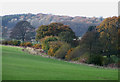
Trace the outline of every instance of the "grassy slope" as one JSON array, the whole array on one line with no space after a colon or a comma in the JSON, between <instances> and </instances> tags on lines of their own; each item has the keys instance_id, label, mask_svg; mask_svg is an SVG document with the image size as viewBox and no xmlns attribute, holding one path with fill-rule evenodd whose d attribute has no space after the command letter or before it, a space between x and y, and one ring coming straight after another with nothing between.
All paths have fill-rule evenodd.
<instances>
[{"instance_id":1,"label":"grassy slope","mask_svg":"<svg viewBox=\"0 0 120 82\"><path fill-rule=\"evenodd\" d=\"M19 48L3 46L2 48L3 52L2 57L3 55L2 61L3 65L3 69L2 74L3 72L2 79L5 80L56 80L54 79L61 80L80 80L91 80L106 79L110 79L114 80L118 79L118 70L112 69L106 69L91 67L85 65L81 65L69 63L68 62L60 61L54 59L44 58L40 56L30 55L26 53L21 51L21 48Z\"/></svg>"}]
</instances>

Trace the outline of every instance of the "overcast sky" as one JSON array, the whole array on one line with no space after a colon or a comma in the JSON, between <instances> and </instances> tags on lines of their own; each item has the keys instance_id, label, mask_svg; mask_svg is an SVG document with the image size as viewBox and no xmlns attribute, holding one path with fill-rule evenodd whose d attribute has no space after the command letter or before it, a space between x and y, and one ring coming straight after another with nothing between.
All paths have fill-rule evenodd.
<instances>
[{"instance_id":1,"label":"overcast sky","mask_svg":"<svg viewBox=\"0 0 120 82\"><path fill-rule=\"evenodd\" d=\"M59 0L61 1L55 0L46 0L42 1L34 0L18 0L20 1L14 0L3 0L2 2L1 0L0 6L1 4L0 9L0 14L1 16L11 14L16 14L27 13L31 13L35 14L40 13L50 14L59 15L78 16L82 16L93 17L93 16L98 17L102 16L104 17L108 17L117 16L118 14L118 1L120 0L83 0L85 1L81 0Z\"/></svg>"}]
</instances>

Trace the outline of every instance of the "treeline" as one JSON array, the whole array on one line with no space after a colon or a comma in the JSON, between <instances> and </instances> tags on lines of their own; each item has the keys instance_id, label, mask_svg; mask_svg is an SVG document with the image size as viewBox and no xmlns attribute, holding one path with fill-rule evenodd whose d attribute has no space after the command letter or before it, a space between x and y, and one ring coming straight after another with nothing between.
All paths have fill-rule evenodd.
<instances>
[{"instance_id":1,"label":"treeline","mask_svg":"<svg viewBox=\"0 0 120 82\"><path fill-rule=\"evenodd\" d=\"M83 36L83 34L87 31L88 27L89 26L93 25L97 25L100 24L103 19L102 17L98 18L94 17L91 18L85 17L76 16L78 17L63 16L58 15L44 14L41 13L37 14L33 14L29 13L27 14L22 14L8 15L2 16L0 17L2 21L2 37L7 40L10 39L10 33L12 28L16 26L14 25L18 24L16 23L22 21L28 21L36 30L39 26L43 25L47 25L54 22L58 22L62 23L66 25L69 25L71 29L75 32L76 36Z\"/></svg>"},{"instance_id":2,"label":"treeline","mask_svg":"<svg viewBox=\"0 0 120 82\"><path fill-rule=\"evenodd\" d=\"M68 29L69 27L66 27L63 25L61 28L60 25L56 23L56 24L53 23L53 24L47 25L39 27L37 31L37 35L36 38L37 38L37 40L40 40L41 43L41 42L44 50L47 51L48 55L54 56L58 58L65 59L65 60L77 60L85 63L97 64L97 65L109 65L109 64L113 64L113 63L115 64L118 65L119 56L118 56L118 37L120 37L118 36L119 28L120 28L119 26L119 19L120 19L120 17L112 17L112 18L107 18L99 26L91 26L88 28L88 31L84 34L84 36L81 38L81 40L77 40L77 38L74 36L74 32L72 32L72 30L65 30L65 29ZM64 30L59 30L58 27L60 27L60 29L62 29L63 26L64 26ZM56 38L55 40L54 38Z\"/></svg>"},{"instance_id":3,"label":"treeline","mask_svg":"<svg viewBox=\"0 0 120 82\"><path fill-rule=\"evenodd\" d=\"M94 64L102 66L117 66L120 64L119 59L120 61L119 54L120 46L118 37L120 36L120 17L110 17L103 20L101 24L97 26L90 26L87 31L80 40L78 38L70 27L61 23L52 23L48 25L43 25L38 28L36 32L36 36L35 38L38 43L39 41L39 45L41 45L41 47L48 55L53 56L57 58L62 59L68 61L78 61L84 63ZM25 38L27 34L28 33L30 32L30 28L27 27L31 27L28 23L26 25L26 23L26 21L23 22L18 24L17 23L11 34L13 36L12 34L16 35L16 39L15 36L12 38L15 39L22 40L23 43L28 40ZM14 29L17 28L18 26L20 27L24 27L25 31L21 33L22 29L20 32L15 31L14 33ZM22 25L20 26L19 25L19 24ZM19 35L19 39L18 37Z\"/></svg>"}]
</instances>

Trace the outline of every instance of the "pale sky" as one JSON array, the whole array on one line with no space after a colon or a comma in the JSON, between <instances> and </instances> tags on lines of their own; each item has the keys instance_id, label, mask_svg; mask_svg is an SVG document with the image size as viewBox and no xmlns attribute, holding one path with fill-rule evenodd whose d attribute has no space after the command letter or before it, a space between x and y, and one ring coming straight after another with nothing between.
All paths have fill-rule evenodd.
<instances>
[{"instance_id":1,"label":"pale sky","mask_svg":"<svg viewBox=\"0 0 120 82\"><path fill-rule=\"evenodd\" d=\"M18 0L20 1L14 0L2 0L4 1L0 1L0 16L12 14L16 14L31 13L35 14L39 13L50 14L59 15L76 16L82 16L93 17L93 16L97 17L104 16L102 17L107 17L118 16L118 1L120 0L45 0L39 1L41 0Z\"/></svg>"}]
</instances>

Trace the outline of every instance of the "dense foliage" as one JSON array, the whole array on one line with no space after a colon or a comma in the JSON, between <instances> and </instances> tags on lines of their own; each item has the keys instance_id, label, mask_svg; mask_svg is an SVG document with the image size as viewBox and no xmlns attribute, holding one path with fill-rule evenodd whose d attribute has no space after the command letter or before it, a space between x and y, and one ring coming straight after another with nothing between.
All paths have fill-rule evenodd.
<instances>
[{"instance_id":1,"label":"dense foliage","mask_svg":"<svg viewBox=\"0 0 120 82\"><path fill-rule=\"evenodd\" d=\"M97 30L100 34L100 39L99 37L101 44L102 42L102 49L104 52L103 53L109 57L111 56L109 55L114 55L112 54L117 55L118 43L118 29L119 27L120 28L119 26L118 28L118 21L118 17L113 17L111 18L107 18L98 26L97 27L98 30Z\"/></svg>"},{"instance_id":2,"label":"dense foliage","mask_svg":"<svg viewBox=\"0 0 120 82\"><path fill-rule=\"evenodd\" d=\"M118 27L119 22L118 22L120 17L110 17L108 18L107 18L98 26L94 29L93 27L90 27L86 33L82 38L80 42L82 47L88 52L89 52L90 56L88 61L91 63L100 65L104 65L105 63L104 64L101 62L109 61L105 64L108 64L113 63L112 59L111 59L113 54L114 56L118 57L118 35L119 29L120 27ZM102 56L107 56L107 58L103 60ZM117 64L119 62L118 60Z\"/></svg>"},{"instance_id":3,"label":"dense foliage","mask_svg":"<svg viewBox=\"0 0 120 82\"><path fill-rule=\"evenodd\" d=\"M42 45L40 44L34 44L32 47L36 49L41 49L42 47Z\"/></svg>"},{"instance_id":4,"label":"dense foliage","mask_svg":"<svg viewBox=\"0 0 120 82\"><path fill-rule=\"evenodd\" d=\"M65 57L67 53L67 52L71 47L69 44L65 43L55 52L55 56L56 58L65 59Z\"/></svg>"},{"instance_id":5,"label":"dense foliage","mask_svg":"<svg viewBox=\"0 0 120 82\"><path fill-rule=\"evenodd\" d=\"M58 39L58 37L48 36L45 37L40 40L42 44L42 49L44 49L47 53L50 47L49 42L53 41L57 41Z\"/></svg>"},{"instance_id":6,"label":"dense foliage","mask_svg":"<svg viewBox=\"0 0 120 82\"><path fill-rule=\"evenodd\" d=\"M63 46L63 42L61 41L52 41L50 42L49 43L50 47L48 51L48 55L53 56L55 56L55 52L61 47L62 44Z\"/></svg>"},{"instance_id":7,"label":"dense foliage","mask_svg":"<svg viewBox=\"0 0 120 82\"><path fill-rule=\"evenodd\" d=\"M5 45L11 45L16 46L20 46L21 42L22 41L15 40L11 40L9 41L6 40L2 41L2 44Z\"/></svg>"},{"instance_id":8,"label":"dense foliage","mask_svg":"<svg viewBox=\"0 0 120 82\"><path fill-rule=\"evenodd\" d=\"M102 66L115 65L119 65L120 63L118 60L120 60L119 56L120 50L119 38L117 37L120 37L120 17L110 17L103 20L103 21L100 25L96 26L90 26L87 31L82 37L81 39L76 38L75 33L70 29L68 25L65 25L61 23L52 23L48 25L43 25L41 26L37 29L36 40L41 43L39 44L34 44L34 46L31 42L27 42L19 44L20 45L26 47L32 47L37 49L41 49L42 48L49 56L53 56L57 58L63 59L69 61L80 61L78 62L93 64ZM7 42L5 41L2 43L7 45L10 44L11 46L11 42ZM15 43L14 45L17 43L13 42Z\"/></svg>"},{"instance_id":9,"label":"dense foliage","mask_svg":"<svg viewBox=\"0 0 120 82\"><path fill-rule=\"evenodd\" d=\"M52 36L50 35L55 36L57 36L62 32L71 34L69 36L71 41L71 37L73 40L75 37L75 33L72 31L73 30L68 27L70 26L64 25L61 23L52 23L48 25L43 25L38 28L36 32L37 32L36 36L36 40L40 40L40 39L45 37L46 36ZM68 35L67 34L67 36L68 36ZM64 37L64 39L65 39L65 38Z\"/></svg>"}]
</instances>

